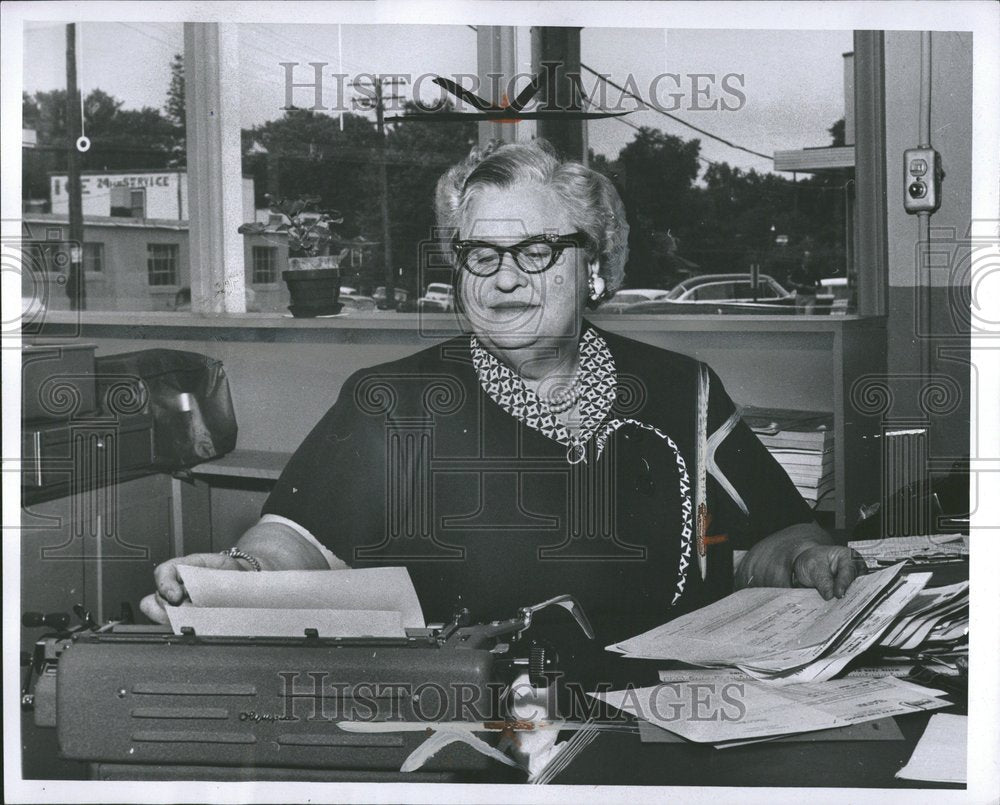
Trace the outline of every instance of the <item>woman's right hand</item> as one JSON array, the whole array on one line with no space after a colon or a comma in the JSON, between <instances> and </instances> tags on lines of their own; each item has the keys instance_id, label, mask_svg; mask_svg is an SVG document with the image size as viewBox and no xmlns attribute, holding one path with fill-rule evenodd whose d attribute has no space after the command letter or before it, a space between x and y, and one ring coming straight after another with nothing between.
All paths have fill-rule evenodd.
<instances>
[{"instance_id":1,"label":"woman's right hand","mask_svg":"<svg viewBox=\"0 0 1000 805\"><path fill-rule=\"evenodd\" d=\"M164 604L179 605L188 597L178 571L178 566L184 565L215 569L240 571L248 568L239 561L223 553L195 553L169 560L155 567L154 576L156 591L142 599L140 606L141 611L154 622L162 624L169 623Z\"/></svg>"}]
</instances>

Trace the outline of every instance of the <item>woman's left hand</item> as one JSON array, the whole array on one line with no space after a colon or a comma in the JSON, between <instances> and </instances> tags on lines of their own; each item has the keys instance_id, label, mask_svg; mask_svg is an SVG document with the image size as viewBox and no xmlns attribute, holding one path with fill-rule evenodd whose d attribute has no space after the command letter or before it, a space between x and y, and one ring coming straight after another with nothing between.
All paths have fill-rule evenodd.
<instances>
[{"instance_id":1,"label":"woman's left hand","mask_svg":"<svg viewBox=\"0 0 1000 805\"><path fill-rule=\"evenodd\" d=\"M829 545L814 545L803 550L794 557L792 568L792 586L803 587L814 587L826 601L833 597L842 598L850 585L859 574L864 566L847 546Z\"/></svg>"},{"instance_id":2,"label":"woman's left hand","mask_svg":"<svg viewBox=\"0 0 1000 805\"><path fill-rule=\"evenodd\" d=\"M848 547L831 544L829 535L814 524L799 524L782 530L760 541L748 552L737 569L735 583L736 589L753 586L790 587L814 587L826 600L842 597L855 578L864 571L864 565Z\"/></svg>"}]
</instances>

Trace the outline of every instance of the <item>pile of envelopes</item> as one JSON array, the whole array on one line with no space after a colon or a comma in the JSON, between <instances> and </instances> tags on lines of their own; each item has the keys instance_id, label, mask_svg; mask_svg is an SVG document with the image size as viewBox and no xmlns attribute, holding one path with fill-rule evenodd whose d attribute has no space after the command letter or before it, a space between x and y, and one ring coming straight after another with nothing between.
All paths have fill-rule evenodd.
<instances>
[{"instance_id":1,"label":"pile of envelopes","mask_svg":"<svg viewBox=\"0 0 1000 805\"><path fill-rule=\"evenodd\" d=\"M903 576L903 563L856 579L841 599L824 600L814 589L748 588L642 634L606 648L630 658L677 661L705 668L735 667L756 679L787 684L830 680L854 658L877 644L920 593L931 577L931 573L913 573ZM911 616L922 620L927 611L920 605ZM922 600L936 609L938 596ZM906 633L919 622L907 619Z\"/></svg>"}]
</instances>

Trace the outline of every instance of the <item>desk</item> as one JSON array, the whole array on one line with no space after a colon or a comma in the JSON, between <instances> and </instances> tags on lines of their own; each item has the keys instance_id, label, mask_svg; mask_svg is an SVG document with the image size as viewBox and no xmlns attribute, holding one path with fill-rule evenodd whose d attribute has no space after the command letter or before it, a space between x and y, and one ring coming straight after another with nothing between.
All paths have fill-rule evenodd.
<instances>
[{"instance_id":1,"label":"desk","mask_svg":"<svg viewBox=\"0 0 1000 805\"><path fill-rule=\"evenodd\" d=\"M735 786L886 788L965 788L959 785L927 783L896 779L894 774L907 763L932 713L915 713L895 718L905 740L892 741L765 743L719 750L712 747L687 743L641 743L637 734L603 733L552 783L590 785ZM966 714L965 702L937 712Z\"/></svg>"}]
</instances>

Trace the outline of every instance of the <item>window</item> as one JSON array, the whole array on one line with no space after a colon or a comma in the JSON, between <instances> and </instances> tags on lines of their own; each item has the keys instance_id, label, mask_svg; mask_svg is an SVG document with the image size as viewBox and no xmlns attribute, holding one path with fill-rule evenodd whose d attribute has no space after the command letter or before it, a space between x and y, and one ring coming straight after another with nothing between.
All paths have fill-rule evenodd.
<instances>
[{"instance_id":1,"label":"window","mask_svg":"<svg viewBox=\"0 0 1000 805\"><path fill-rule=\"evenodd\" d=\"M252 249L252 284L272 284L277 282L277 247L255 246Z\"/></svg>"},{"instance_id":2,"label":"window","mask_svg":"<svg viewBox=\"0 0 1000 805\"><path fill-rule=\"evenodd\" d=\"M27 237L45 242L38 265L48 273L46 309L77 309L93 311L148 311L162 309L165 296L155 287L164 283L188 284L186 134L182 21L74 22L67 20L24 23L22 118L34 147L23 148L21 165L23 217ZM83 233L69 235L69 166L66 159L67 130L88 135L92 147L78 154ZM78 69L77 82L82 98L72 116L66 114L67 72L36 54L65 53L69 34L75 37ZM47 244L56 241L83 240L84 284L69 283L69 265L56 247ZM169 255L149 255L151 267L146 281L142 274L146 244L152 241L178 244L172 267ZM51 229L62 229L62 235L52 236ZM82 106L83 122L75 121Z\"/></svg>"},{"instance_id":3,"label":"window","mask_svg":"<svg viewBox=\"0 0 1000 805\"><path fill-rule=\"evenodd\" d=\"M477 67L477 33L466 25L341 25L239 24L238 29L241 80L235 84L239 91L243 134L241 155L244 180L255 203L243 221L259 221L267 230L248 236L281 246L288 238L269 214L268 198L318 198L312 210L337 210L331 241L318 255L340 256L341 284L374 301L376 289L392 282L399 300L402 291L415 300L430 281L447 279L450 272L429 273L424 263L434 225L433 199L436 183L447 168L466 157L479 136L476 120L430 120L434 111L454 111L453 99L430 80L436 75L475 74ZM265 270L278 275L252 241L246 249L246 278L256 284ZM263 311L285 314L288 298L273 288L256 294L255 304ZM367 301L344 311L344 316L393 318L394 309L378 309ZM378 154L384 149L386 164L383 180Z\"/></svg>"},{"instance_id":4,"label":"window","mask_svg":"<svg viewBox=\"0 0 1000 805\"><path fill-rule=\"evenodd\" d=\"M83 262L85 272L103 272L104 268L104 243L84 243L83 248Z\"/></svg>"},{"instance_id":5,"label":"window","mask_svg":"<svg viewBox=\"0 0 1000 805\"><path fill-rule=\"evenodd\" d=\"M846 279L849 310L855 311L860 269L851 259L860 235L876 218L859 213L855 203L870 204L868 173L854 171L854 132L871 141L870 130L852 119L855 93L864 107L870 53L856 53L852 31L625 28L586 26L579 30L580 80L589 112L630 110L628 116L587 121L581 137L591 166L611 177L624 197L632 233L626 288L669 291L686 279L708 274L750 274L752 265L774 279L773 298L796 300L789 313L827 312L809 299L823 296L819 280ZM513 28L513 48L491 56L479 25L312 25L242 22L237 25L238 79L214 89L238 100L243 189L243 224L269 220L265 194L283 198L320 197L317 208L337 210L341 217L327 254L341 254L342 281L368 296L389 282L417 297L428 282L449 280L448 268L425 265L434 258L421 252L434 224L431 200L437 178L480 140L482 126L470 117L430 120L434 111L474 111L434 84L432 76L450 77L484 97L492 95L479 70L518 76L512 88L523 90L543 53L533 54L531 26ZM77 23L81 62L110 65L84 93L87 132L102 131L105 141L81 156L85 240L101 236L113 257L101 269L108 279L135 266L118 246L133 230L89 231L108 216L128 217L136 229L148 221L186 221L189 215L183 27L182 23ZM23 205L67 222L67 174L57 155L66 142L59 111L64 105L65 76L29 62L22 116L38 147L23 149ZM276 263L246 245L246 281L278 286L284 261L285 233L275 232L266 240L280 250ZM118 284L97 282L83 305L89 309L154 309L152 295L115 299ZM24 52L50 52L64 47L66 31L59 26L27 24ZM500 124L503 136L523 141L548 134L542 119ZM271 287L261 309L283 315L288 301ZM132 95L110 78L125 69L142 92ZM179 281L188 285L186 230L180 240ZM388 167L383 188L376 156L384 147ZM196 298L213 283L191 282ZM152 224L138 246L149 238L159 238ZM120 64L130 51L144 58ZM221 262L203 262L214 273Z\"/></svg>"},{"instance_id":6,"label":"window","mask_svg":"<svg viewBox=\"0 0 1000 805\"><path fill-rule=\"evenodd\" d=\"M853 32L846 30L813 31L583 28L579 34L581 86L592 111L629 112L625 115L587 121L584 141L591 167L609 176L622 195L631 229L625 287L670 289L691 278L728 274L726 284L699 286L687 299L732 302L718 309L723 313L765 312L756 301L782 299L790 314L829 314L829 307L815 303L823 280L842 279L850 293L849 311L856 310L857 269L852 261L855 235L855 61ZM573 132L540 122L538 135L553 138L545 129L572 139ZM750 284L755 267L763 277L755 295ZM661 315L686 311L671 305Z\"/></svg>"},{"instance_id":7,"label":"window","mask_svg":"<svg viewBox=\"0 0 1000 805\"><path fill-rule=\"evenodd\" d=\"M177 244L147 244L147 260L148 282L149 286L175 286L179 284L178 275L179 248Z\"/></svg>"}]
</instances>

